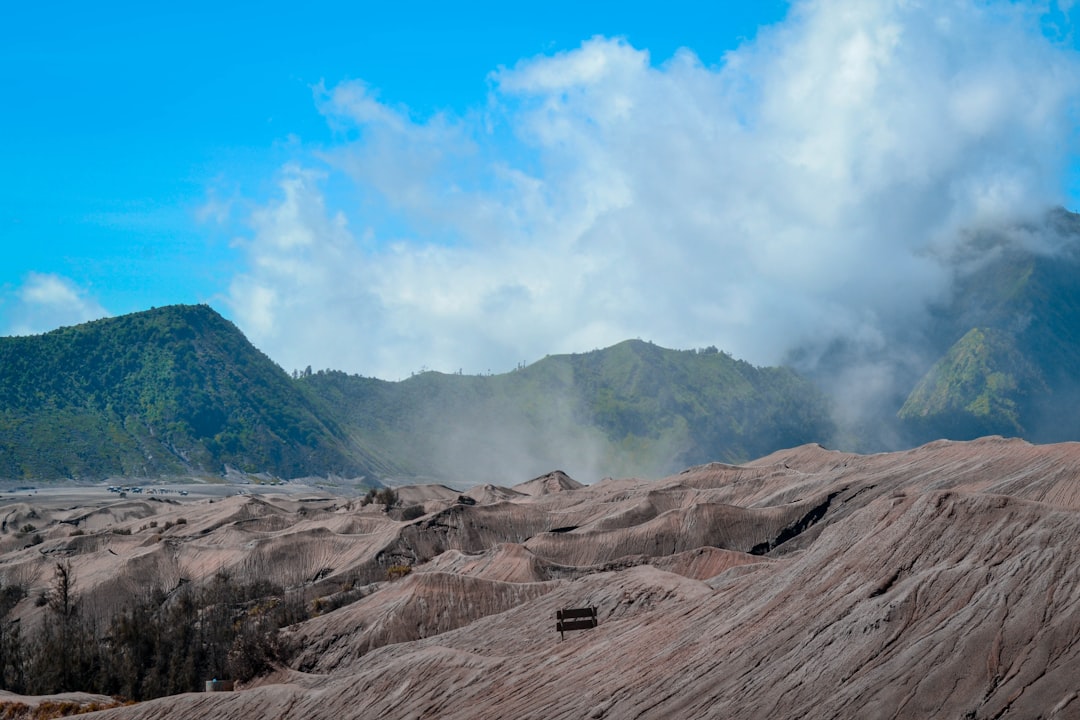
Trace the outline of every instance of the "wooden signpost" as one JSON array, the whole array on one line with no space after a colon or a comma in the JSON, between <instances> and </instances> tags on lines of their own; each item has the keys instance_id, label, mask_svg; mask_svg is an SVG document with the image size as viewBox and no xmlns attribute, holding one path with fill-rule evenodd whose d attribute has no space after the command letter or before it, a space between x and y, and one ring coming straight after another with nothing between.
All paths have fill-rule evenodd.
<instances>
[{"instance_id":1,"label":"wooden signpost","mask_svg":"<svg viewBox=\"0 0 1080 720\"><path fill-rule=\"evenodd\" d=\"M557 629L560 633L560 640L564 639L564 631L591 629L597 626L597 614L595 606L585 608L574 608L559 610L557 612Z\"/></svg>"}]
</instances>

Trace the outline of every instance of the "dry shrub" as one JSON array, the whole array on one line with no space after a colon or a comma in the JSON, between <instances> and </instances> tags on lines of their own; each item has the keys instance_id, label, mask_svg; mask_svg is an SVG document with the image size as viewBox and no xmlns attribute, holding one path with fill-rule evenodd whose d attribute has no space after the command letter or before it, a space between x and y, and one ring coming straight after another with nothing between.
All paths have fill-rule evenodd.
<instances>
[{"instance_id":1,"label":"dry shrub","mask_svg":"<svg viewBox=\"0 0 1080 720\"><path fill-rule=\"evenodd\" d=\"M13 701L0 702L0 720L20 720L29 716L31 708L24 703Z\"/></svg>"},{"instance_id":2,"label":"dry shrub","mask_svg":"<svg viewBox=\"0 0 1080 720\"><path fill-rule=\"evenodd\" d=\"M25 562L21 564L10 568L4 574L2 581L2 585L9 585L23 588L25 591L35 584L40 574L40 567L35 563Z\"/></svg>"},{"instance_id":3,"label":"dry shrub","mask_svg":"<svg viewBox=\"0 0 1080 720\"><path fill-rule=\"evenodd\" d=\"M387 570L387 579L391 581L404 577L412 572L412 567L407 565L392 565Z\"/></svg>"},{"instance_id":4,"label":"dry shrub","mask_svg":"<svg viewBox=\"0 0 1080 720\"><path fill-rule=\"evenodd\" d=\"M33 720L50 720L76 714L81 710L82 704L71 701L42 701L33 711L32 716Z\"/></svg>"},{"instance_id":5,"label":"dry shrub","mask_svg":"<svg viewBox=\"0 0 1080 720\"><path fill-rule=\"evenodd\" d=\"M46 701L41 702L36 708L30 708L20 703L12 703L16 705L22 705L24 715L10 715L11 720L48 720L110 709L133 703L119 700L104 703L98 702L81 703L73 701ZM8 715L1 715L0 720L8 717Z\"/></svg>"}]
</instances>

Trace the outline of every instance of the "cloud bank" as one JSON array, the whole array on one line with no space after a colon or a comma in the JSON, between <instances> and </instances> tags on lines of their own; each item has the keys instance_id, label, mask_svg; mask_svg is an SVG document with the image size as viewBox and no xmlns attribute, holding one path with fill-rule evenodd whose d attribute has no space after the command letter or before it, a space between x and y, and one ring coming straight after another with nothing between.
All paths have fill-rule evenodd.
<instances>
[{"instance_id":1,"label":"cloud bank","mask_svg":"<svg viewBox=\"0 0 1080 720\"><path fill-rule=\"evenodd\" d=\"M823 347L836 338L881 348L889 325L916 320L926 304L947 290L949 275L942 261L960 230L1022 216L1062 202L1076 144L1077 57L1046 38L1042 6L962 0L819 0L794 3L787 18L708 68L688 49L660 62L620 39L595 37L571 52L525 59L490 74L488 97L467 115L416 118L360 81L317 91L321 109L344 141L299 158L281 170L278 196L254 212L241 246L247 265L227 291L231 315L255 343L286 368L315 365L396 380L424 367L446 371L501 372L549 353L585 351L637 336L674 348L714 345L758 364L779 362L793 346Z\"/></svg>"}]
</instances>

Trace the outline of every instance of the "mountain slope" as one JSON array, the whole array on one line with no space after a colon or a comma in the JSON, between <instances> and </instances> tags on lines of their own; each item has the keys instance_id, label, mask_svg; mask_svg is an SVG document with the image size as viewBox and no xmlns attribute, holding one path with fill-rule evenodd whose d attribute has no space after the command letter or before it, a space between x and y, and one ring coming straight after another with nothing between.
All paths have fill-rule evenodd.
<instances>
[{"instance_id":1,"label":"mountain slope","mask_svg":"<svg viewBox=\"0 0 1080 720\"><path fill-rule=\"evenodd\" d=\"M972 239L950 302L937 309L933 337L943 355L916 385L897 415L912 433L914 443L940 437L968 439L989 433L1013 435L1042 442L1080 438L1080 426L1073 411L1080 396L1080 216L1060 210L1048 214L1041 224L987 233ZM1032 245L1030 237L1049 238L1049 247Z\"/></svg>"},{"instance_id":2,"label":"mountain slope","mask_svg":"<svg viewBox=\"0 0 1080 720\"><path fill-rule=\"evenodd\" d=\"M207 306L172 306L60 329L40 336L0 338L0 477L96 479L112 475L150 476L186 473L223 473L228 465L247 472L267 471L285 478L316 474L372 475L387 468L372 457L365 457L333 421L320 400L309 395L268 358L252 346L235 327Z\"/></svg>"},{"instance_id":3,"label":"mountain slope","mask_svg":"<svg viewBox=\"0 0 1080 720\"><path fill-rule=\"evenodd\" d=\"M605 475L660 475L688 465L714 460L739 461L792 445L826 439L832 431L823 397L789 369L754 367L717 351L671 351L637 340L581 355L553 356L508 374L489 376L445 375L428 371L401 382L389 382L330 371L291 377L247 341L237 328L207 306L175 306L63 328L40 336L0 338L0 477L10 479L98 479L110 476L155 476L196 473L221 474L230 468L288 478L314 475L435 477L461 482L510 484L560 468L575 476L596 480Z\"/></svg>"},{"instance_id":4,"label":"mountain slope","mask_svg":"<svg viewBox=\"0 0 1080 720\"><path fill-rule=\"evenodd\" d=\"M827 440L832 431L825 400L810 384L785 368L758 368L711 348L703 351L673 351L640 341L627 341L609 348L582 354L551 356L514 372L492 376L462 376L427 372L397 383L325 371L300 379L338 411L337 422L399 460L409 473L469 483L516 481L560 468L577 478L598 479L605 475L660 475L688 465L716 460L741 461L792 445Z\"/></svg>"},{"instance_id":5,"label":"mountain slope","mask_svg":"<svg viewBox=\"0 0 1080 720\"><path fill-rule=\"evenodd\" d=\"M1018 347L1014 336L1004 331L992 328L973 328L959 340L916 386L899 412L900 416L921 433L929 436L967 439L992 434L1015 436L1025 434L1022 418L1030 394L1047 392L1042 374L1027 359Z\"/></svg>"}]
</instances>

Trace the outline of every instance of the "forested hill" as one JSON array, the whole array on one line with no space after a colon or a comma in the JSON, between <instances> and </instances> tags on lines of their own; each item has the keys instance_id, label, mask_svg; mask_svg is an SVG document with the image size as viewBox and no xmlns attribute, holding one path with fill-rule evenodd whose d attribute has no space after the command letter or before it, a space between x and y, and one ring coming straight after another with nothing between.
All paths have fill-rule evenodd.
<instances>
[{"instance_id":1,"label":"forested hill","mask_svg":"<svg viewBox=\"0 0 1080 720\"><path fill-rule=\"evenodd\" d=\"M228 468L286 478L335 475L366 478L371 484L390 476L422 476L453 482L517 482L559 467L586 480L609 475L655 476L711 460L744 461L790 445L828 440L832 430L824 399L805 381L786 368L757 368L714 349L678 352L635 340L585 354L554 356L503 375L467 376L427 372L397 383L327 371L293 378L250 344L237 328L207 306L173 306L64 328L38 336L0 338L0 479L91 479L225 473Z\"/></svg>"},{"instance_id":2,"label":"forested hill","mask_svg":"<svg viewBox=\"0 0 1080 720\"><path fill-rule=\"evenodd\" d=\"M249 472L267 471L283 478L333 474L374 476L394 470L365 455L333 420L321 401L250 344L238 329L208 306L171 306L64 328L37 336L0 338L0 479L98 479L115 475L135 477L226 472L226 466Z\"/></svg>"},{"instance_id":3,"label":"forested hill","mask_svg":"<svg viewBox=\"0 0 1080 720\"><path fill-rule=\"evenodd\" d=\"M641 341L627 341L612 347L583 354L551 356L510 373L487 376L450 375L430 371L396 383L325 371L299 379L341 412L338 421L396 458L409 473L469 483L519 481L558 467L583 480L628 475L655 477L709 461L743 462L785 447L830 440L833 430L825 399L809 383L787 368L758 368L715 349L674 351Z\"/></svg>"},{"instance_id":4,"label":"forested hill","mask_svg":"<svg viewBox=\"0 0 1080 720\"><path fill-rule=\"evenodd\" d=\"M958 275L951 298L938 309L932 332L939 358L912 390L898 415L913 432L912 443L940 438L969 439L988 434L1023 437L1040 443L1080 439L1080 421L1075 410L1080 399L1080 216L1058 208L1030 226L1015 228L1012 233L986 232L972 239L970 268ZM1043 246L1033 251L1031 238L1041 238Z\"/></svg>"}]
</instances>

